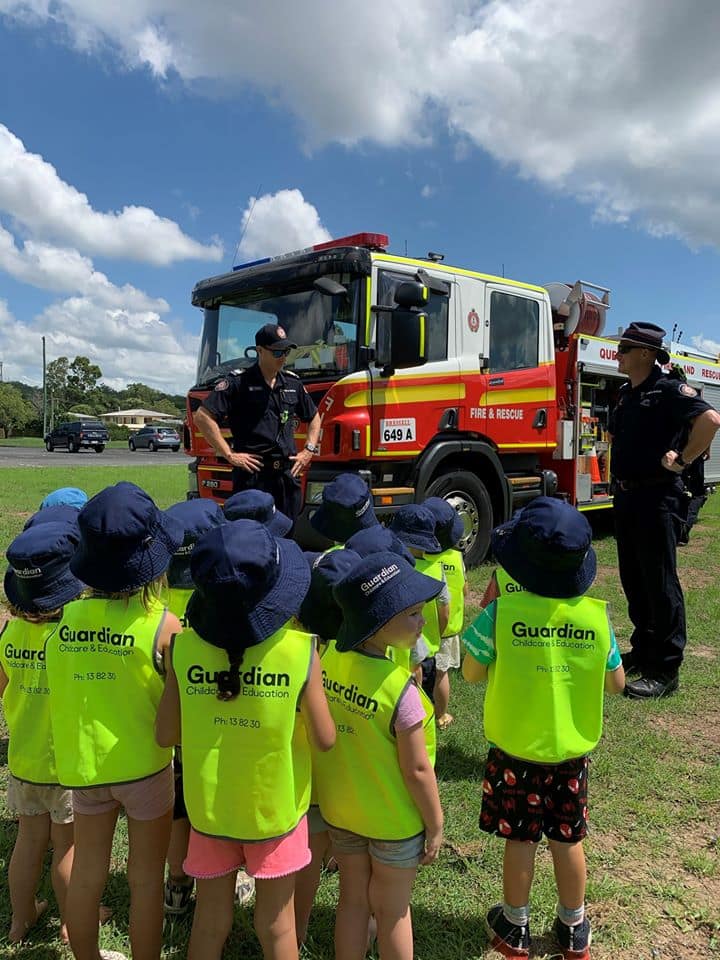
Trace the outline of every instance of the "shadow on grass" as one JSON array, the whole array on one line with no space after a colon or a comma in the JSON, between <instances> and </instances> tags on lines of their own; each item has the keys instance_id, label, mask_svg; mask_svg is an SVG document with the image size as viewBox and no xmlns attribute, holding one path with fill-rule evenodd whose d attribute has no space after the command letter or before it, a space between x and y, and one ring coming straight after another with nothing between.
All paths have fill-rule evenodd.
<instances>
[{"instance_id":1,"label":"shadow on grass","mask_svg":"<svg viewBox=\"0 0 720 960\"><path fill-rule=\"evenodd\" d=\"M8 744L9 742L7 737L0 739L0 766L6 766L8 758Z\"/></svg>"},{"instance_id":2,"label":"shadow on grass","mask_svg":"<svg viewBox=\"0 0 720 960\"><path fill-rule=\"evenodd\" d=\"M441 742L438 748L436 764L436 775L440 781L458 781L467 780L481 783L484 766L484 757L480 760L477 755L465 752L455 742Z\"/></svg>"}]
</instances>

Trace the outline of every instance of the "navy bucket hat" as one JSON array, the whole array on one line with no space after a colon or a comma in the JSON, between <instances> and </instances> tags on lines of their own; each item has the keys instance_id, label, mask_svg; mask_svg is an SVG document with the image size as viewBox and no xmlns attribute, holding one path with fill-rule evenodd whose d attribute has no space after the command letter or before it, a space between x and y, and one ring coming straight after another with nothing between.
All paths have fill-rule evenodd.
<instances>
[{"instance_id":1,"label":"navy bucket hat","mask_svg":"<svg viewBox=\"0 0 720 960\"><path fill-rule=\"evenodd\" d=\"M306 629L326 640L335 639L342 623L342 612L333 595L332 588L352 570L360 562L361 557L351 549L345 548L320 555L311 566L311 577L309 589L299 611L298 618Z\"/></svg>"},{"instance_id":2,"label":"navy bucket hat","mask_svg":"<svg viewBox=\"0 0 720 960\"><path fill-rule=\"evenodd\" d=\"M334 588L333 593L343 615L343 620L336 637L336 647L339 652L346 652L354 649L377 632L399 613L417 604L424 604L436 596L442 588L442 582L418 572L397 554L387 552L372 554L358 562L347 575Z\"/></svg>"},{"instance_id":3,"label":"navy bucket hat","mask_svg":"<svg viewBox=\"0 0 720 960\"><path fill-rule=\"evenodd\" d=\"M346 548L353 550L362 558L378 552L389 552L396 553L413 566L415 566L415 558L396 534L389 528L379 523L353 535L345 544Z\"/></svg>"},{"instance_id":4,"label":"navy bucket hat","mask_svg":"<svg viewBox=\"0 0 720 960\"><path fill-rule=\"evenodd\" d=\"M49 522L36 525L22 532L11 542L6 554L10 566L5 574L4 583L5 594L12 605L23 612L32 613L53 611L80 596L86 586L70 571L70 561L76 551L79 541L79 532L76 526L59 522Z\"/></svg>"},{"instance_id":5,"label":"navy bucket hat","mask_svg":"<svg viewBox=\"0 0 720 960\"><path fill-rule=\"evenodd\" d=\"M79 530L78 525L79 509L68 505L59 504L41 509L30 517L26 522L23 529L26 530L39 524L52 523L62 523L69 524Z\"/></svg>"},{"instance_id":6,"label":"navy bucket hat","mask_svg":"<svg viewBox=\"0 0 720 960\"><path fill-rule=\"evenodd\" d=\"M492 549L498 562L512 578L532 593L553 598L569 598L583 595L594 581L596 573L596 556L592 546L592 532L586 517L566 502L546 497L538 497L530 502L508 522L496 528L492 534Z\"/></svg>"},{"instance_id":7,"label":"navy bucket hat","mask_svg":"<svg viewBox=\"0 0 720 960\"><path fill-rule=\"evenodd\" d=\"M435 534L435 518L432 512L422 504L407 504L400 507L393 517L391 529L403 542L407 547L417 549L429 554L436 554L442 552L442 548Z\"/></svg>"},{"instance_id":8,"label":"navy bucket hat","mask_svg":"<svg viewBox=\"0 0 720 960\"><path fill-rule=\"evenodd\" d=\"M429 497L421 504L432 513L435 519L435 534L443 551L455 548L464 535L463 521L454 508L447 500L439 497Z\"/></svg>"},{"instance_id":9,"label":"navy bucket hat","mask_svg":"<svg viewBox=\"0 0 720 960\"><path fill-rule=\"evenodd\" d=\"M310 522L312 527L324 536L333 541L344 543L359 530L366 529L378 523L374 510L372 494L366 482L358 473L342 473L323 488L321 505L311 517Z\"/></svg>"},{"instance_id":10,"label":"navy bucket hat","mask_svg":"<svg viewBox=\"0 0 720 960\"><path fill-rule=\"evenodd\" d=\"M191 556L191 574L196 587L186 608L186 618L194 630L209 643L225 649L237 639L238 631L247 630L252 640L251 645L261 643L284 625L299 609L310 583L310 570L299 546L294 541L273 537L265 526L250 520L238 520L212 529L199 540Z\"/></svg>"},{"instance_id":11,"label":"navy bucket hat","mask_svg":"<svg viewBox=\"0 0 720 960\"><path fill-rule=\"evenodd\" d=\"M206 498L197 498L176 503L167 509L166 514L183 528L183 541L173 555L167 571L168 583L171 588L190 589L194 586L190 570L190 558L196 543L207 531L225 522L225 518L222 508L213 500Z\"/></svg>"},{"instance_id":12,"label":"navy bucket hat","mask_svg":"<svg viewBox=\"0 0 720 960\"><path fill-rule=\"evenodd\" d=\"M235 494L226 500L224 506L224 516L229 521L235 521L241 519L248 519L256 521L266 526L272 535L278 537L285 537L293 527L293 521L283 513L277 510L273 496L269 493L256 489L249 489Z\"/></svg>"},{"instance_id":13,"label":"navy bucket hat","mask_svg":"<svg viewBox=\"0 0 720 960\"><path fill-rule=\"evenodd\" d=\"M78 511L82 509L88 500L88 495L82 489L75 487L63 487L55 490L48 494L43 500L40 505L40 510L60 505L64 505L73 507Z\"/></svg>"},{"instance_id":14,"label":"navy bucket hat","mask_svg":"<svg viewBox=\"0 0 720 960\"><path fill-rule=\"evenodd\" d=\"M183 542L183 530L179 524L156 506L147 493L132 483L124 481L106 488L92 498L81 511L78 518L81 536L80 545L71 563L73 573L94 589L108 593L124 593L138 589L160 576L167 570L173 555Z\"/></svg>"}]
</instances>

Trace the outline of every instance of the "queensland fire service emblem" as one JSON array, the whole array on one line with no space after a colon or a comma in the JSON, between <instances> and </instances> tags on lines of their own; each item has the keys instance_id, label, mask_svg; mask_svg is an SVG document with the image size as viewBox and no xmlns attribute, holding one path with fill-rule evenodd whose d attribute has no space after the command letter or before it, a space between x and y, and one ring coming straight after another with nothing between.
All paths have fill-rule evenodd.
<instances>
[{"instance_id":1,"label":"queensland fire service emblem","mask_svg":"<svg viewBox=\"0 0 720 960\"><path fill-rule=\"evenodd\" d=\"M476 334L479 329L480 321L479 316L475 309L472 309L467 316L467 320L468 326L471 332Z\"/></svg>"}]
</instances>

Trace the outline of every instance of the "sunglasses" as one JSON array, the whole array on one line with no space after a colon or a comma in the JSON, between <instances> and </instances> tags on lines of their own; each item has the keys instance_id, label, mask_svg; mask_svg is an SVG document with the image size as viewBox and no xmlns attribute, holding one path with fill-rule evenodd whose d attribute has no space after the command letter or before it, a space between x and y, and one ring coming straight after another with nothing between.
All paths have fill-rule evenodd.
<instances>
[{"instance_id":1,"label":"sunglasses","mask_svg":"<svg viewBox=\"0 0 720 960\"><path fill-rule=\"evenodd\" d=\"M628 353L636 349L646 349L639 345L619 344L616 350L617 354L623 355Z\"/></svg>"},{"instance_id":2,"label":"sunglasses","mask_svg":"<svg viewBox=\"0 0 720 960\"><path fill-rule=\"evenodd\" d=\"M264 348L276 359L286 358L289 354L290 350L286 349L274 349Z\"/></svg>"}]
</instances>

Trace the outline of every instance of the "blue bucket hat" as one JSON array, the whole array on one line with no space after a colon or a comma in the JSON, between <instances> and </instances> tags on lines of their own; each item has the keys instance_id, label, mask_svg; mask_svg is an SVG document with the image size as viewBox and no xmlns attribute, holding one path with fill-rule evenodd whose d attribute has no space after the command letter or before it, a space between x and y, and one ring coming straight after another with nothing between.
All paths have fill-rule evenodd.
<instances>
[{"instance_id":1,"label":"blue bucket hat","mask_svg":"<svg viewBox=\"0 0 720 960\"><path fill-rule=\"evenodd\" d=\"M227 520L234 521L241 519L248 519L256 521L267 527L272 535L278 537L285 537L293 527L293 521L283 513L277 510L273 496L265 491L254 489L249 489L235 494L226 500L224 506L224 515Z\"/></svg>"},{"instance_id":2,"label":"blue bucket hat","mask_svg":"<svg viewBox=\"0 0 720 960\"><path fill-rule=\"evenodd\" d=\"M321 505L310 518L311 527L332 541L344 543L359 530L368 528L378 523L374 510L372 494L365 480L357 473L342 473L323 488Z\"/></svg>"},{"instance_id":3,"label":"blue bucket hat","mask_svg":"<svg viewBox=\"0 0 720 960\"><path fill-rule=\"evenodd\" d=\"M5 594L12 605L25 613L35 613L55 610L80 596L86 586L71 573L70 562L76 551L79 541L78 528L66 523L55 522L38 524L18 535L9 546L6 555L10 566L5 574L4 585Z\"/></svg>"},{"instance_id":4,"label":"blue bucket hat","mask_svg":"<svg viewBox=\"0 0 720 960\"><path fill-rule=\"evenodd\" d=\"M223 511L219 504L208 498L197 498L173 504L165 513L181 526L184 534L182 543L173 555L167 571L168 583L171 588L190 589L194 586L190 571L190 557L199 538L209 530L225 522Z\"/></svg>"},{"instance_id":5,"label":"blue bucket hat","mask_svg":"<svg viewBox=\"0 0 720 960\"><path fill-rule=\"evenodd\" d=\"M439 497L431 497L422 502L422 506L431 511L435 519L435 534L443 551L455 548L464 535L463 521L454 508L447 500Z\"/></svg>"},{"instance_id":6,"label":"blue bucket hat","mask_svg":"<svg viewBox=\"0 0 720 960\"><path fill-rule=\"evenodd\" d=\"M23 529L26 530L39 524L52 523L58 522L68 524L78 529L78 525L79 509L68 505L59 504L41 509L30 517L25 523Z\"/></svg>"},{"instance_id":7,"label":"blue bucket hat","mask_svg":"<svg viewBox=\"0 0 720 960\"><path fill-rule=\"evenodd\" d=\"M151 582L166 571L173 555L183 542L183 530L180 524L158 508L147 493L132 483L123 481L106 488L91 498L80 512L78 519L81 536L80 545L71 562L72 572L95 590L110 593L123 593L135 590Z\"/></svg>"},{"instance_id":8,"label":"blue bucket hat","mask_svg":"<svg viewBox=\"0 0 720 960\"><path fill-rule=\"evenodd\" d=\"M596 573L596 556L592 546L592 532L586 517L575 508L560 500L546 497L538 497L530 502L508 522L496 528L492 534L492 549L498 562L512 578L529 591L544 596L555 598L570 598L584 594L594 581Z\"/></svg>"},{"instance_id":9,"label":"blue bucket hat","mask_svg":"<svg viewBox=\"0 0 720 960\"><path fill-rule=\"evenodd\" d=\"M333 589L334 598L342 610L343 620L336 637L336 647L339 652L346 652L354 649L377 632L397 614L416 604L424 604L436 596L443 587L440 581L422 574L395 553L386 552L372 554L360 560L345 577Z\"/></svg>"},{"instance_id":10,"label":"blue bucket hat","mask_svg":"<svg viewBox=\"0 0 720 960\"><path fill-rule=\"evenodd\" d=\"M190 559L192 577L196 587L186 608L186 618L194 630L208 642L225 649L236 640L239 631L248 631L252 645L262 643L297 613L310 583L310 570L298 545L290 540L273 537L265 526L255 521L238 520L212 529L197 542Z\"/></svg>"},{"instance_id":11,"label":"blue bucket hat","mask_svg":"<svg viewBox=\"0 0 720 960\"><path fill-rule=\"evenodd\" d=\"M394 515L391 524L391 529L403 542L408 547L420 550L428 554L436 554L443 551L435 534L435 518L433 513L422 504L407 504L400 507Z\"/></svg>"},{"instance_id":12,"label":"blue bucket hat","mask_svg":"<svg viewBox=\"0 0 720 960\"><path fill-rule=\"evenodd\" d=\"M353 550L363 558L372 554L380 552L389 552L396 553L413 566L415 566L415 558L395 533L391 529L379 523L353 535L345 544L346 548Z\"/></svg>"},{"instance_id":13,"label":"blue bucket hat","mask_svg":"<svg viewBox=\"0 0 720 960\"><path fill-rule=\"evenodd\" d=\"M88 496L82 489L75 487L63 487L55 490L48 494L43 500L40 505L40 510L60 505L66 505L74 508L78 511L82 509L88 500Z\"/></svg>"},{"instance_id":14,"label":"blue bucket hat","mask_svg":"<svg viewBox=\"0 0 720 960\"><path fill-rule=\"evenodd\" d=\"M362 558L352 550L345 548L320 555L311 567L311 577L309 589L299 611L298 618L306 629L326 640L335 639L342 623L342 613L332 593L332 588L351 571Z\"/></svg>"}]
</instances>

